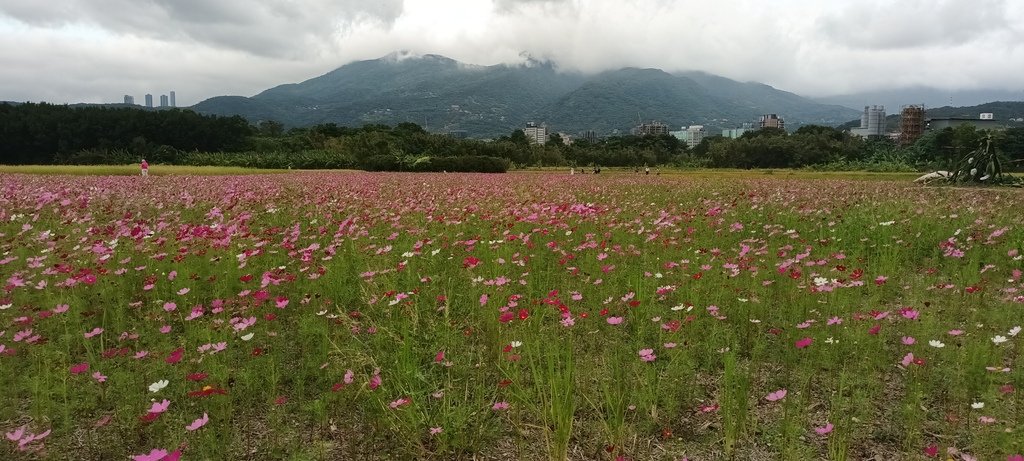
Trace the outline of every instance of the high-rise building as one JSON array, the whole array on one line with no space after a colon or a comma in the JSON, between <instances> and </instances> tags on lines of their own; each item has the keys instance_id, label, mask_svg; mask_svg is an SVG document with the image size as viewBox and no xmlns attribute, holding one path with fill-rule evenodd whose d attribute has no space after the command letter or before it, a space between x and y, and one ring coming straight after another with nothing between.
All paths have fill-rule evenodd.
<instances>
[{"instance_id":1,"label":"high-rise building","mask_svg":"<svg viewBox=\"0 0 1024 461\"><path fill-rule=\"evenodd\" d=\"M722 130L722 136L726 138L733 139L737 139L747 132L753 130L753 126L752 123L743 123L740 128L726 129Z\"/></svg>"},{"instance_id":2,"label":"high-rise building","mask_svg":"<svg viewBox=\"0 0 1024 461\"><path fill-rule=\"evenodd\" d=\"M851 134L865 138L877 138L885 135L886 127L886 115L884 106L865 106L864 111L861 117L861 123L859 128L850 129Z\"/></svg>"},{"instance_id":3,"label":"high-rise building","mask_svg":"<svg viewBox=\"0 0 1024 461\"><path fill-rule=\"evenodd\" d=\"M541 144L545 144L548 139L548 133L546 125L543 124L539 125L533 122L528 122L526 127L523 129L524 133L531 143Z\"/></svg>"},{"instance_id":4,"label":"high-rise building","mask_svg":"<svg viewBox=\"0 0 1024 461\"><path fill-rule=\"evenodd\" d=\"M133 105L135 104L134 97L131 95L124 95L124 104L129 105Z\"/></svg>"},{"instance_id":5,"label":"high-rise building","mask_svg":"<svg viewBox=\"0 0 1024 461\"><path fill-rule=\"evenodd\" d=\"M707 133L703 125L692 125L688 127L684 127L679 131L671 131L669 134L686 143L688 148L693 148L700 144L704 139Z\"/></svg>"},{"instance_id":6,"label":"high-rise building","mask_svg":"<svg viewBox=\"0 0 1024 461\"><path fill-rule=\"evenodd\" d=\"M170 91L169 96L169 102L171 107L177 107L176 104L176 96L175 91Z\"/></svg>"},{"instance_id":7,"label":"high-rise building","mask_svg":"<svg viewBox=\"0 0 1024 461\"><path fill-rule=\"evenodd\" d=\"M151 94L146 94L145 97L145 106L151 108L153 107L153 95Z\"/></svg>"},{"instance_id":8,"label":"high-rise building","mask_svg":"<svg viewBox=\"0 0 1024 461\"><path fill-rule=\"evenodd\" d=\"M161 95L160 98L160 107L167 107L169 103L169 100L167 95Z\"/></svg>"},{"instance_id":9,"label":"high-rise building","mask_svg":"<svg viewBox=\"0 0 1024 461\"><path fill-rule=\"evenodd\" d=\"M785 124L784 120L776 114L765 114L760 117L759 124L760 129L768 128L772 128L785 129Z\"/></svg>"}]
</instances>

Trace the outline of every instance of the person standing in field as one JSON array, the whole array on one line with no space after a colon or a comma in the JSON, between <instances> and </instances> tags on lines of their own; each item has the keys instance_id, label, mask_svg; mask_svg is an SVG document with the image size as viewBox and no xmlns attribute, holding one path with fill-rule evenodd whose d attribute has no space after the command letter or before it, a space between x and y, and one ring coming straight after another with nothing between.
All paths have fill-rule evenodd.
<instances>
[{"instance_id":1,"label":"person standing in field","mask_svg":"<svg viewBox=\"0 0 1024 461\"><path fill-rule=\"evenodd\" d=\"M146 160L142 158L141 163L141 175L144 177L148 176L148 172L149 166Z\"/></svg>"}]
</instances>

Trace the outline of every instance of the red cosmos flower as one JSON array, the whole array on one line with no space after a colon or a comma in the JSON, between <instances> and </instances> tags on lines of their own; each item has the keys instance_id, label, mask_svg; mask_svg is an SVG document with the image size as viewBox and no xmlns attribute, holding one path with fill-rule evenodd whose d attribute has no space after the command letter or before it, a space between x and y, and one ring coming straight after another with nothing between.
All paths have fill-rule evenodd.
<instances>
[{"instance_id":1,"label":"red cosmos flower","mask_svg":"<svg viewBox=\"0 0 1024 461\"><path fill-rule=\"evenodd\" d=\"M252 280L253 276L252 274L246 274L240 277L240 281L244 283L244 282L248 282Z\"/></svg>"},{"instance_id":2,"label":"red cosmos flower","mask_svg":"<svg viewBox=\"0 0 1024 461\"><path fill-rule=\"evenodd\" d=\"M463 268L473 268L477 266L481 262L478 258L471 256L469 256L463 259Z\"/></svg>"},{"instance_id":3,"label":"red cosmos flower","mask_svg":"<svg viewBox=\"0 0 1024 461\"><path fill-rule=\"evenodd\" d=\"M974 293L982 290L981 286L973 285L971 286L966 287L965 291L968 293Z\"/></svg>"},{"instance_id":4,"label":"red cosmos flower","mask_svg":"<svg viewBox=\"0 0 1024 461\"><path fill-rule=\"evenodd\" d=\"M628 303L628 305L631 307L637 307L640 305L640 301L638 300L633 300Z\"/></svg>"},{"instance_id":5,"label":"red cosmos flower","mask_svg":"<svg viewBox=\"0 0 1024 461\"><path fill-rule=\"evenodd\" d=\"M799 349L801 349L805 348L809 346L813 343L813 339L810 337L805 337L795 342L795 347Z\"/></svg>"},{"instance_id":6,"label":"red cosmos flower","mask_svg":"<svg viewBox=\"0 0 1024 461\"><path fill-rule=\"evenodd\" d=\"M205 373L193 373L186 376L186 379L190 381L198 382L203 380L207 378L209 374Z\"/></svg>"},{"instance_id":7,"label":"red cosmos flower","mask_svg":"<svg viewBox=\"0 0 1024 461\"><path fill-rule=\"evenodd\" d=\"M502 323L508 323L512 321L515 317L515 316L516 315L511 312L503 312L499 317L499 321Z\"/></svg>"},{"instance_id":8,"label":"red cosmos flower","mask_svg":"<svg viewBox=\"0 0 1024 461\"><path fill-rule=\"evenodd\" d=\"M257 357L262 355L263 353L264 352L262 348L257 347L252 350L251 354L253 357Z\"/></svg>"},{"instance_id":9,"label":"red cosmos flower","mask_svg":"<svg viewBox=\"0 0 1024 461\"><path fill-rule=\"evenodd\" d=\"M504 379L498 383L498 387L500 388L504 388L512 384L512 381L509 379Z\"/></svg>"},{"instance_id":10,"label":"red cosmos flower","mask_svg":"<svg viewBox=\"0 0 1024 461\"><path fill-rule=\"evenodd\" d=\"M699 272L694 274L690 277L694 280L699 280L702 278L703 274L704 273Z\"/></svg>"},{"instance_id":11,"label":"red cosmos flower","mask_svg":"<svg viewBox=\"0 0 1024 461\"><path fill-rule=\"evenodd\" d=\"M606 308L605 308L600 311L599 310L599 315L604 316L605 316L608 314L609 310Z\"/></svg>"},{"instance_id":12,"label":"red cosmos flower","mask_svg":"<svg viewBox=\"0 0 1024 461\"><path fill-rule=\"evenodd\" d=\"M278 317L274 314L272 313L268 313L264 315L265 320L268 321L272 321L276 319Z\"/></svg>"},{"instance_id":13,"label":"red cosmos flower","mask_svg":"<svg viewBox=\"0 0 1024 461\"><path fill-rule=\"evenodd\" d=\"M179 348L173 351L172 351L170 355L164 361L169 364L176 364L182 360L183 356L184 348Z\"/></svg>"},{"instance_id":14,"label":"red cosmos flower","mask_svg":"<svg viewBox=\"0 0 1024 461\"><path fill-rule=\"evenodd\" d=\"M521 320L526 320L529 316L529 312L524 308L525 309L520 309L518 313L518 318Z\"/></svg>"},{"instance_id":15,"label":"red cosmos flower","mask_svg":"<svg viewBox=\"0 0 1024 461\"><path fill-rule=\"evenodd\" d=\"M881 324L875 324L869 329L868 333L871 335L877 335L882 327Z\"/></svg>"},{"instance_id":16,"label":"red cosmos flower","mask_svg":"<svg viewBox=\"0 0 1024 461\"><path fill-rule=\"evenodd\" d=\"M858 268L855 268L849 277L853 280L858 280L863 276L864 272L862 269Z\"/></svg>"}]
</instances>

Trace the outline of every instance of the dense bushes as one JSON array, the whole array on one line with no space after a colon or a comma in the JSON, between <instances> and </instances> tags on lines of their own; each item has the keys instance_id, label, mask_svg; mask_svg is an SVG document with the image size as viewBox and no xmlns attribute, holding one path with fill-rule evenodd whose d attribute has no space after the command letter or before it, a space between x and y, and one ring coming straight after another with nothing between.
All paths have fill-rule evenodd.
<instances>
[{"instance_id":1,"label":"dense bushes","mask_svg":"<svg viewBox=\"0 0 1024 461\"><path fill-rule=\"evenodd\" d=\"M0 104L0 163L11 164L92 163L118 163L125 157L146 157L160 163L175 163L174 155L181 151L231 151L244 149L254 131L242 117L224 117L204 116L188 110L172 109L150 110L94 106L75 108L63 105L30 104ZM107 158L101 162L98 156Z\"/></svg>"},{"instance_id":2,"label":"dense bushes","mask_svg":"<svg viewBox=\"0 0 1024 461\"><path fill-rule=\"evenodd\" d=\"M630 167L665 165L687 167L758 168L809 168L825 170L850 170L893 171L949 169L976 145L983 133L968 125L928 133L911 146L898 146L886 140L866 141L830 127L807 125L791 134L779 129L752 130L737 140L711 136L692 149L672 136L614 136L598 140L579 140L567 145L555 134L544 144L532 144L520 129L495 140L458 139L441 134L428 133L415 123L402 123L395 126L371 125L355 128L326 124L286 130L281 124L267 120L251 127L243 119L202 116L187 110L151 110L97 107L77 108L42 104L0 105L0 163L121 164L138 162L143 157L152 163L286 169L332 169L361 168L373 171L502 172L514 167ZM1012 128L993 137L993 147L1004 156L1007 169L1024 167L1024 128Z\"/></svg>"}]
</instances>

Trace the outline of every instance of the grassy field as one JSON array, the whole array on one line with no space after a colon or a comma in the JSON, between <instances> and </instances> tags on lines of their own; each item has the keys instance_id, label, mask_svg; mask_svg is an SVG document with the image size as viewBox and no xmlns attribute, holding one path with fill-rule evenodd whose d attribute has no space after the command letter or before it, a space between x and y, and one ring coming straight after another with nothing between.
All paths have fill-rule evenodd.
<instances>
[{"instance_id":1,"label":"grassy field","mask_svg":"<svg viewBox=\"0 0 1024 461\"><path fill-rule=\"evenodd\" d=\"M853 181L842 175L778 171L585 175L556 172L495 175L320 172L214 178L184 174L151 177L0 175L0 402L0 459L356 459L839 460L884 459L1018 460L1024 449L1024 334L1022 191L921 188L904 180Z\"/></svg>"}]
</instances>

